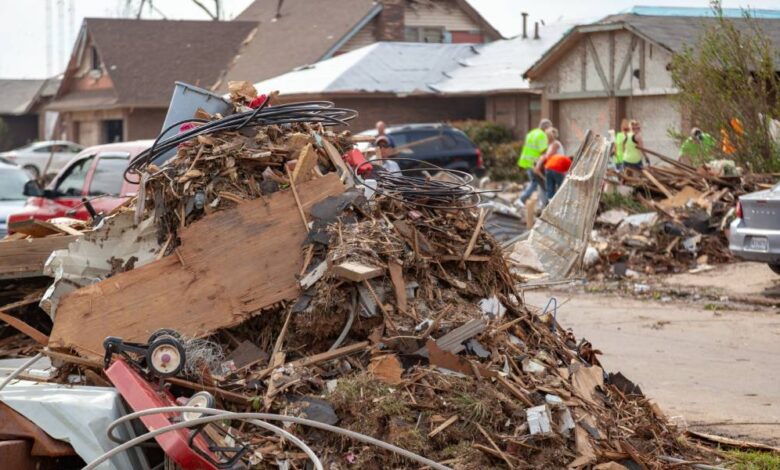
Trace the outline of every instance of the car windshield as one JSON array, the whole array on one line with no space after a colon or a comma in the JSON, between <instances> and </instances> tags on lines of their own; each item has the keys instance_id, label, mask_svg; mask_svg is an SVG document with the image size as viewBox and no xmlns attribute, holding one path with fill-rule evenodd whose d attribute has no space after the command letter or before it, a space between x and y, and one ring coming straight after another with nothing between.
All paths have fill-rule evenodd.
<instances>
[{"instance_id":1,"label":"car windshield","mask_svg":"<svg viewBox=\"0 0 780 470\"><path fill-rule=\"evenodd\" d=\"M0 201L23 200L27 199L23 194L25 184L29 181L29 177L25 171L20 169L2 169L0 172Z\"/></svg>"},{"instance_id":2,"label":"car windshield","mask_svg":"<svg viewBox=\"0 0 780 470\"><path fill-rule=\"evenodd\" d=\"M770 190L773 192L780 192L780 182L779 182Z\"/></svg>"}]
</instances>

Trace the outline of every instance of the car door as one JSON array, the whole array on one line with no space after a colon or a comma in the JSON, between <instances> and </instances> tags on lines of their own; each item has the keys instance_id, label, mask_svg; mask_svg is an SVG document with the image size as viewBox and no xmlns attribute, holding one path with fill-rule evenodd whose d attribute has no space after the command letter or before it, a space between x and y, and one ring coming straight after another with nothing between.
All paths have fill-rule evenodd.
<instances>
[{"instance_id":1,"label":"car door","mask_svg":"<svg viewBox=\"0 0 780 470\"><path fill-rule=\"evenodd\" d=\"M82 204L82 199L86 194L86 184L94 163L95 155L88 155L72 162L61 174L61 175L53 184L54 197L49 200L49 203L58 206L57 216L65 216L77 218L83 220L89 218L89 214L84 208Z\"/></svg>"},{"instance_id":2,"label":"car door","mask_svg":"<svg viewBox=\"0 0 780 470\"><path fill-rule=\"evenodd\" d=\"M87 196L96 212L107 214L127 199L121 193L124 182L124 172L127 167L129 157L129 153L125 152L104 152L98 154L96 163L90 177L87 187Z\"/></svg>"}]
</instances>

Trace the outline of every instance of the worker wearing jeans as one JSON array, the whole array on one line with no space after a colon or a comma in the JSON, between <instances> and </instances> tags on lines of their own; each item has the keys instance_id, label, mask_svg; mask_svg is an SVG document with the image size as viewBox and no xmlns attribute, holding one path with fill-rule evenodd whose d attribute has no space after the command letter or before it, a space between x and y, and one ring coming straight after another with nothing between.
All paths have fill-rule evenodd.
<instances>
[{"instance_id":1,"label":"worker wearing jeans","mask_svg":"<svg viewBox=\"0 0 780 470\"><path fill-rule=\"evenodd\" d=\"M558 139L558 132L556 128L549 128L546 133L549 144L547 151L537 162L534 171L540 176L544 173L545 185L545 194L547 202L551 200L564 181L565 176L571 165L572 159L565 155L565 151L562 144Z\"/></svg>"},{"instance_id":2,"label":"worker wearing jeans","mask_svg":"<svg viewBox=\"0 0 780 470\"><path fill-rule=\"evenodd\" d=\"M529 184L525 191L521 194L516 203L522 207L525 202L539 187L534 170L534 166L541 156L546 152L548 145L548 141L546 131L552 127L552 122L548 119L542 119L539 124L539 127L532 130L526 135L520 157L518 161L518 166L526 170L529 180ZM543 193L540 197L544 205L546 201Z\"/></svg>"}]
</instances>

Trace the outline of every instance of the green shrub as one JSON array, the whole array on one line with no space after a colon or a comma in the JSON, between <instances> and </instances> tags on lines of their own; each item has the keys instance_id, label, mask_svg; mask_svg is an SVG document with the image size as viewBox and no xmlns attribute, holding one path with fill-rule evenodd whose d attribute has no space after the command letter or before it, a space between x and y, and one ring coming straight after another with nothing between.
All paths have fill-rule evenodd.
<instances>
[{"instance_id":1,"label":"green shrub","mask_svg":"<svg viewBox=\"0 0 780 470\"><path fill-rule=\"evenodd\" d=\"M525 172L521 171L517 165L517 161L520 151L520 145L515 140L510 129L501 124L489 121L468 120L450 123L455 127L463 131L475 143L482 153L488 176L495 181L522 181L526 179Z\"/></svg>"},{"instance_id":2,"label":"green shrub","mask_svg":"<svg viewBox=\"0 0 780 470\"><path fill-rule=\"evenodd\" d=\"M452 123L453 126L462 130L480 149L484 145L495 145L514 141L511 130L504 125L490 121L469 120Z\"/></svg>"}]
</instances>

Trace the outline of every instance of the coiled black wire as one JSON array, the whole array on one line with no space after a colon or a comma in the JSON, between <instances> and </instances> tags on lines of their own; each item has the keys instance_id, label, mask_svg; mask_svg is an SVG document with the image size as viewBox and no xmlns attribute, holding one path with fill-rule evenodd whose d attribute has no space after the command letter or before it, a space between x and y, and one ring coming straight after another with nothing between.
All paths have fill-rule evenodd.
<instances>
[{"instance_id":1,"label":"coiled black wire","mask_svg":"<svg viewBox=\"0 0 780 470\"><path fill-rule=\"evenodd\" d=\"M135 157L129 164L124 175L125 180L131 183L138 183L140 170L155 161L158 157L181 144L198 136L225 131L237 131L248 126L256 126L279 125L297 123L318 123L324 126L347 125L348 121L354 119L359 114L354 110L335 107L333 103L328 101L318 101L291 103L270 107L266 106L268 99L261 106L256 109L230 115L218 120L209 121L197 118L192 118L175 123L166 128L155 140L152 146ZM169 131L186 123L203 124L163 139L163 136ZM129 174L134 174L136 178L130 179Z\"/></svg>"},{"instance_id":2,"label":"coiled black wire","mask_svg":"<svg viewBox=\"0 0 780 470\"><path fill-rule=\"evenodd\" d=\"M376 187L369 185L376 193L414 206L438 209L467 209L476 207L481 203L480 193L496 192L492 190L479 191L470 185L474 177L469 173L458 170L443 168L425 161L406 158L384 158L383 160L399 162L409 162L412 167L396 172L390 172L381 167L381 160L366 161L353 169L357 181L365 185L367 181L358 174L368 165L373 167L371 179L376 180ZM446 173L453 177L452 181L430 178L429 173Z\"/></svg>"}]
</instances>

